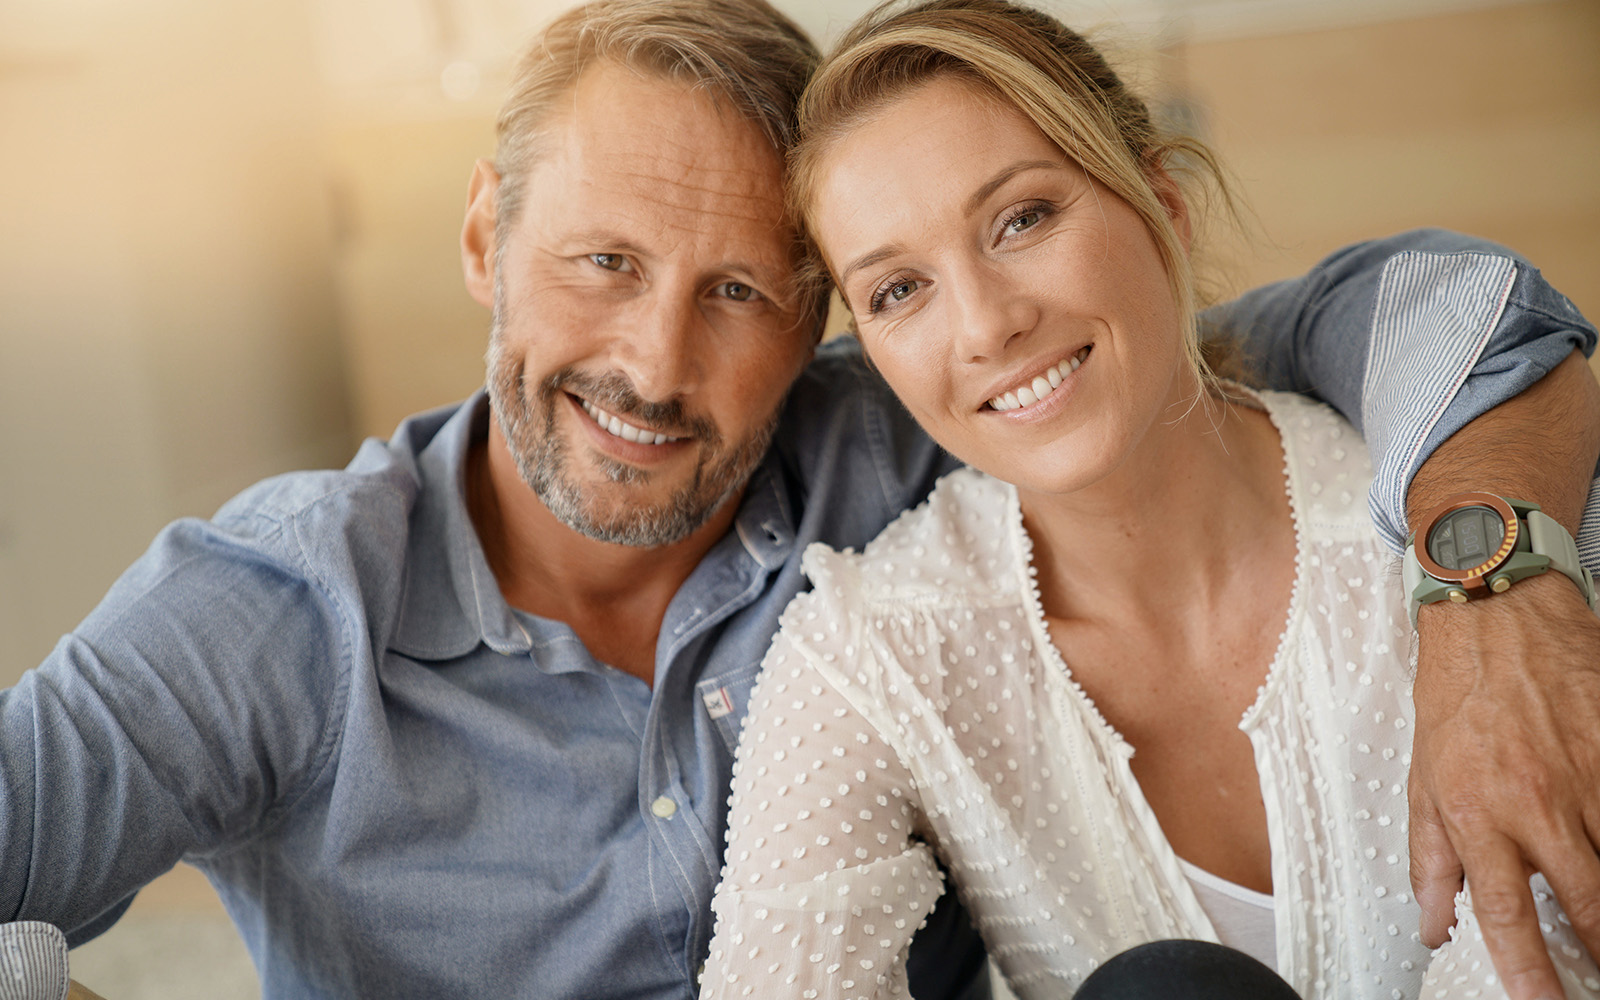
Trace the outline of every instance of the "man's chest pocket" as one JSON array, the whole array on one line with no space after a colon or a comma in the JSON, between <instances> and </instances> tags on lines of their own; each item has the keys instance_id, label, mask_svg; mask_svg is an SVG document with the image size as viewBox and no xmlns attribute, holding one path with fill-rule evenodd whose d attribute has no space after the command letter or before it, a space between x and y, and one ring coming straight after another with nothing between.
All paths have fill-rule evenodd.
<instances>
[{"instance_id":1,"label":"man's chest pocket","mask_svg":"<svg viewBox=\"0 0 1600 1000\"><path fill-rule=\"evenodd\" d=\"M721 676L700 681L695 687L700 703L699 711L703 712L719 735L730 755L736 747L741 726L749 708L749 698L760 671L761 664L757 662Z\"/></svg>"}]
</instances>

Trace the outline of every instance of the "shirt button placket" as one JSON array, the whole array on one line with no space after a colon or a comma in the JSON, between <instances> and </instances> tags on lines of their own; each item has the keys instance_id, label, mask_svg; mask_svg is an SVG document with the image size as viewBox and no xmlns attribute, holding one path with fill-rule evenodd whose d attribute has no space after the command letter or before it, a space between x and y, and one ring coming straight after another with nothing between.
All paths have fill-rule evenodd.
<instances>
[{"instance_id":1,"label":"shirt button placket","mask_svg":"<svg viewBox=\"0 0 1600 1000\"><path fill-rule=\"evenodd\" d=\"M662 819L671 819L678 809L677 803L670 796L662 795L653 801L650 808L653 815Z\"/></svg>"}]
</instances>

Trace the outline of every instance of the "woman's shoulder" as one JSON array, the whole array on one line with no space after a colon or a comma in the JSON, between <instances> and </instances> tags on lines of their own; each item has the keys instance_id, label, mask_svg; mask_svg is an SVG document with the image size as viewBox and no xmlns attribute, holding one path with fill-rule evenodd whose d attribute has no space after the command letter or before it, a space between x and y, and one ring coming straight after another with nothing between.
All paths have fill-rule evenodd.
<instances>
[{"instance_id":1,"label":"woman's shoulder","mask_svg":"<svg viewBox=\"0 0 1600 1000\"><path fill-rule=\"evenodd\" d=\"M1307 396L1290 392L1262 391L1256 394L1279 432L1284 454L1286 489L1304 530L1315 536L1327 533L1354 541L1377 537L1366 500L1373 477L1372 463L1360 434L1347 420L1327 404Z\"/></svg>"},{"instance_id":2,"label":"woman's shoulder","mask_svg":"<svg viewBox=\"0 0 1600 1000\"><path fill-rule=\"evenodd\" d=\"M811 544L803 555L802 567L817 592L829 594L861 610L889 603L961 602L973 596L991 597L1020 578L1018 539L1020 516L1014 487L972 469L962 468L943 477L923 503L899 516L860 551L836 550L822 543Z\"/></svg>"}]
</instances>

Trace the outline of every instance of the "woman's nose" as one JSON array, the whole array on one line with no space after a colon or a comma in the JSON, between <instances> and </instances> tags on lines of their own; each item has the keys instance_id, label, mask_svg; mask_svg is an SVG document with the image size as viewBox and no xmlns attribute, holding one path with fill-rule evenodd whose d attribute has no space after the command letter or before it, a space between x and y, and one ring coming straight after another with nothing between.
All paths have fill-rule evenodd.
<instances>
[{"instance_id":1,"label":"woman's nose","mask_svg":"<svg viewBox=\"0 0 1600 1000\"><path fill-rule=\"evenodd\" d=\"M1012 341L1032 329L1037 323L1038 313L1036 305L997 268L973 267L964 271L956 281L957 287L951 290L947 279L946 293L955 301L957 327L956 342L959 359L965 362L991 360L1001 356Z\"/></svg>"}]
</instances>

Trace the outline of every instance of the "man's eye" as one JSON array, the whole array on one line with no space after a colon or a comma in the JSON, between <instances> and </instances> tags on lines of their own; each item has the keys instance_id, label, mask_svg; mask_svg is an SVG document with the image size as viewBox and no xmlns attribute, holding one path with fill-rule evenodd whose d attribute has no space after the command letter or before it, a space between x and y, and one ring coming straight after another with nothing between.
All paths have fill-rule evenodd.
<instances>
[{"instance_id":1,"label":"man's eye","mask_svg":"<svg viewBox=\"0 0 1600 1000\"><path fill-rule=\"evenodd\" d=\"M611 253L595 253L588 256L599 267L613 271L621 271L626 269L626 262L622 255Z\"/></svg>"},{"instance_id":2,"label":"man's eye","mask_svg":"<svg viewBox=\"0 0 1600 1000\"><path fill-rule=\"evenodd\" d=\"M745 284L737 282L726 282L721 287L721 292L723 296L731 300L743 302L754 298L757 294L754 289Z\"/></svg>"}]
</instances>

